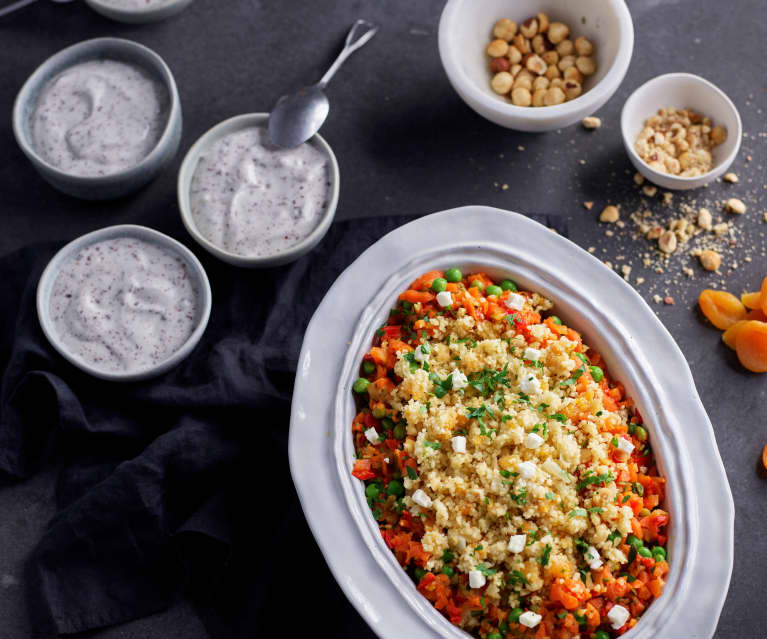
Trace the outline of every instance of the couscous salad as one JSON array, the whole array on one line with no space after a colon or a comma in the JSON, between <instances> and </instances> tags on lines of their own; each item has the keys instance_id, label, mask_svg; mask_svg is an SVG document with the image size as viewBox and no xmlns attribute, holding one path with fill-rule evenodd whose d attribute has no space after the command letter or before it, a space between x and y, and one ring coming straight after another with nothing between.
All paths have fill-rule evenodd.
<instances>
[{"instance_id":1,"label":"couscous salad","mask_svg":"<svg viewBox=\"0 0 767 639\"><path fill-rule=\"evenodd\" d=\"M651 602L662 594L669 567L666 554L668 513L663 510L665 479L659 475L641 416L619 382L612 380L600 355L583 343L580 334L552 314L552 302L536 293L520 291L512 280L497 282L484 273L464 274L457 268L423 274L401 294L385 325L378 329L353 387L359 408L352 426L357 457L352 474L365 483L365 494L385 542L421 592L452 623L481 639L509 639L514 637L606 639L622 635L633 627Z\"/></svg>"}]
</instances>

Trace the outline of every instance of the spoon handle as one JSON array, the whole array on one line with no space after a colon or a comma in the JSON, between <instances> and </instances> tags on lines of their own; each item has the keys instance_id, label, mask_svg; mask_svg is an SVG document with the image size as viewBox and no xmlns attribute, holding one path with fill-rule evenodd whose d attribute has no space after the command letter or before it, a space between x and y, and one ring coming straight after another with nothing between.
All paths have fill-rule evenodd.
<instances>
[{"instance_id":1,"label":"spoon handle","mask_svg":"<svg viewBox=\"0 0 767 639\"><path fill-rule=\"evenodd\" d=\"M318 83L319 89L324 89L336 72L347 58L352 53L364 45L375 35L379 28L376 24L360 19L355 22L347 36L344 48L331 66Z\"/></svg>"},{"instance_id":2,"label":"spoon handle","mask_svg":"<svg viewBox=\"0 0 767 639\"><path fill-rule=\"evenodd\" d=\"M18 1L0 9L0 17L11 13L15 11L36 1L37 0L18 0Z\"/></svg>"}]
</instances>

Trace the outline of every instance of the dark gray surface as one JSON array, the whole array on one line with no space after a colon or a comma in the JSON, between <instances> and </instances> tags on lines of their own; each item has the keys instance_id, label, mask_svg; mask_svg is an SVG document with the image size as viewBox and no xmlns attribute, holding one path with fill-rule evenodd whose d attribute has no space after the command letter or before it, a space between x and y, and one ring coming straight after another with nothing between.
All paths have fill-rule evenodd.
<instances>
[{"instance_id":1,"label":"dark gray surface","mask_svg":"<svg viewBox=\"0 0 767 639\"><path fill-rule=\"evenodd\" d=\"M510 132L485 122L458 99L444 77L437 54L436 26L443 3L439 0L338 1L197 0L184 14L161 24L133 27L112 23L88 10L81 2L60 7L44 1L0 22L0 114L7 124L0 128L0 254L39 240L68 239L108 224L137 222L169 232L196 251L200 250L183 230L175 202L175 176L181 157L157 180L134 197L111 203L84 203L62 196L43 183L15 145L10 127L11 103L24 80L44 58L81 39L106 35L129 37L154 48L168 62L179 84L185 119L182 154L200 134L225 117L252 111L266 111L277 96L319 77L336 52L349 24L359 16L379 21L383 29L365 49L353 56L328 89L333 109L322 132L339 159L342 188L338 211L340 219L388 214L423 214L468 203L487 204L524 212L560 213L569 219L572 239L583 247L598 246L603 259L615 260L618 252L632 257L648 248L608 241L596 220L597 211L610 201L632 211L640 204L620 138L619 116L622 103L635 87L661 72L686 71L702 74L727 92L739 108L747 135L734 166L742 181L738 186L713 185L704 196L718 198L726 191L747 199L750 211L738 223L754 257L728 277L728 287L735 292L754 287L765 276L764 163L766 88L764 0L650 0L629 2L636 28L636 45L629 74L618 92L600 113L605 126L591 134L578 127L541 135ZM697 293L709 281L692 261L696 276L670 288L676 304L654 307L685 353L714 427L736 504L736 553L732 584L716 636L720 639L764 637L767 614L763 601L767 578L767 479L757 463L766 438L765 413L767 377L746 374L694 309ZM0 492L0 639L29 637L29 626L22 594L21 565L53 510L51 472ZM166 613L91 635L99 638L205 637L205 631L188 604L181 602ZM645 277L642 294L667 277L639 267L635 258L633 275ZM586 199L597 202L591 213L580 205Z\"/></svg>"}]
</instances>

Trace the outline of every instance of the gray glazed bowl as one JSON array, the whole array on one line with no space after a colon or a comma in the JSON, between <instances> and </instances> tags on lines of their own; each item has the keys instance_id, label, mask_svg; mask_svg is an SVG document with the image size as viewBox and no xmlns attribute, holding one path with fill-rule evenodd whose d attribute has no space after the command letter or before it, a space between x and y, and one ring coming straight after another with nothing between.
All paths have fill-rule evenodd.
<instances>
[{"instance_id":1,"label":"gray glazed bowl","mask_svg":"<svg viewBox=\"0 0 767 639\"><path fill-rule=\"evenodd\" d=\"M150 49L133 41L115 38L99 38L81 42L64 49L48 59L33 72L21 89L16 99L13 110L13 128L15 137L21 149L44 179L57 189L69 195L88 200L103 200L117 198L138 190L155 177L176 155L181 138L182 126L182 115L179 95L172 73L160 56ZM71 175L51 165L38 154L32 143L29 124L31 115L41 91L48 81L69 67L86 61L107 58L139 66L158 80L167 90L170 106L166 126L156 146L138 165L110 175L91 177Z\"/></svg>"},{"instance_id":2,"label":"gray glazed bowl","mask_svg":"<svg viewBox=\"0 0 767 639\"><path fill-rule=\"evenodd\" d=\"M190 197L191 181L200 158L216 141L231 133L254 126L267 126L269 113L253 113L236 116L219 123L199 138L186 154L180 169L178 179L178 200L182 220L189 233L205 249L220 259L236 266L253 268L278 266L294 261L310 251L320 242L327 232L334 218L339 195L340 183L338 163L330 146L319 134L315 134L307 143L312 145L328 157L330 164L330 197L322 218L312 233L299 243L280 253L265 257L249 257L232 253L213 243L199 232L191 212Z\"/></svg>"},{"instance_id":3,"label":"gray glazed bowl","mask_svg":"<svg viewBox=\"0 0 767 639\"><path fill-rule=\"evenodd\" d=\"M134 24L154 22L166 19L180 12L189 6L194 0L167 0L160 6L137 9L129 9L116 7L103 0L86 0L86 2L93 10L110 19L121 22Z\"/></svg>"},{"instance_id":4,"label":"gray glazed bowl","mask_svg":"<svg viewBox=\"0 0 767 639\"><path fill-rule=\"evenodd\" d=\"M109 381L139 381L159 375L174 367L189 355L199 341L207 326L212 306L212 294L207 274L196 256L186 247L176 240L155 230L140 225L117 225L97 230L79 237L60 249L48 264L42 274L37 287L36 300L38 318L44 334L51 344L65 359L88 374ZM119 237L133 237L153 244L176 254L183 259L187 266L189 275L199 294L198 314L196 327L185 343L165 360L153 366L123 373L104 371L80 359L68 350L60 343L50 315L50 297L53 286L63 264L83 248L94 243Z\"/></svg>"}]
</instances>

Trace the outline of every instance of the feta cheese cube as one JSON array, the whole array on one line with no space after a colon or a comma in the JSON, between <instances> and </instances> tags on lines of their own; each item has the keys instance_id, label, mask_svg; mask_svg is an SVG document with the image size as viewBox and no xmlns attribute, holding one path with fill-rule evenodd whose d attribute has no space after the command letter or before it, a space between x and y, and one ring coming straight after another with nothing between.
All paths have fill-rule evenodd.
<instances>
[{"instance_id":1,"label":"feta cheese cube","mask_svg":"<svg viewBox=\"0 0 767 639\"><path fill-rule=\"evenodd\" d=\"M541 354L541 350L529 347L527 347L523 354L523 359L533 361L539 361Z\"/></svg>"},{"instance_id":2,"label":"feta cheese cube","mask_svg":"<svg viewBox=\"0 0 767 639\"><path fill-rule=\"evenodd\" d=\"M535 449L539 447L544 443L544 439L536 433L529 432L525 437L524 442L525 447L531 449Z\"/></svg>"},{"instance_id":3,"label":"feta cheese cube","mask_svg":"<svg viewBox=\"0 0 767 639\"><path fill-rule=\"evenodd\" d=\"M414 351L414 359L419 362L423 362L427 360L430 353L430 347L428 343L424 343L416 347Z\"/></svg>"},{"instance_id":4,"label":"feta cheese cube","mask_svg":"<svg viewBox=\"0 0 767 639\"><path fill-rule=\"evenodd\" d=\"M607 614L608 619L612 624L613 629L617 630L623 627L629 619L630 615L629 611L624 607L620 605L614 605Z\"/></svg>"},{"instance_id":5,"label":"feta cheese cube","mask_svg":"<svg viewBox=\"0 0 767 639\"><path fill-rule=\"evenodd\" d=\"M507 298L504 302L507 308L514 310L522 310L525 302L525 297L522 295L517 293L511 292Z\"/></svg>"},{"instance_id":6,"label":"feta cheese cube","mask_svg":"<svg viewBox=\"0 0 767 639\"><path fill-rule=\"evenodd\" d=\"M635 447L631 442L624 438L620 437L618 439L618 444L617 449L626 452L627 454L631 454Z\"/></svg>"},{"instance_id":7,"label":"feta cheese cube","mask_svg":"<svg viewBox=\"0 0 767 639\"><path fill-rule=\"evenodd\" d=\"M542 616L531 611L526 611L520 615L519 619L519 623L524 626L529 628L533 628L537 626L540 622L542 620Z\"/></svg>"},{"instance_id":8,"label":"feta cheese cube","mask_svg":"<svg viewBox=\"0 0 767 639\"><path fill-rule=\"evenodd\" d=\"M468 384L468 380L465 374L458 370L454 370L452 373L452 390L459 390L465 388Z\"/></svg>"},{"instance_id":9,"label":"feta cheese cube","mask_svg":"<svg viewBox=\"0 0 767 639\"><path fill-rule=\"evenodd\" d=\"M537 467L535 463L528 461L522 462L517 465L517 469L521 477L525 479L530 479L534 477Z\"/></svg>"},{"instance_id":10,"label":"feta cheese cube","mask_svg":"<svg viewBox=\"0 0 767 639\"><path fill-rule=\"evenodd\" d=\"M442 307L450 306L453 302L451 293L447 291L443 291L438 293L436 297L438 304Z\"/></svg>"},{"instance_id":11,"label":"feta cheese cube","mask_svg":"<svg viewBox=\"0 0 767 639\"><path fill-rule=\"evenodd\" d=\"M520 390L524 393L528 395L537 395L541 393L541 386L540 382L536 376L532 375L527 375L519 382Z\"/></svg>"},{"instance_id":12,"label":"feta cheese cube","mask_svg":"<svg viewBox=\"0 0 767 639\"><path fill-rule=\"evenodd\" d=\"M412 500L421 507L428 508L432 507L432 501L430 497L421 489L417 489L412 495Z\"/></svg>"},{"instance_id":13,"label":"feta cheese cube","mask_svg":"<svg viewBox=\"0 0 767 639\"><path fill-rule=\"evenodd\" d=\"M584 558L589 565L592 570L595 570L601 568L603 564L599 553L594 546L589 546L587 550L584 554Z\"/></svg>"},{"instance_id":14,"label":"feta cheese cube","mask_svg":"<svg viewBox=\"0 0 767 639\"><path fill-rule=\"evenodd\" d=\"M469 584L471 588L479 588L483 587L486 583L486 577L481 571L477 570L473 570L469 572Z\"/></svg>"},{"instance_id":15,"label":"feta cheese cube","mask_svg":"<svg viewBox=\"0 0 767 639\"><path fill-rule=\"evenodd\" d=\"M380 439L378 433L374 427L371 427L365 431L364 430L364 434L368 441L374 444L379 443Z\"/></svg>"},{"instance_id":16,"label":"feta cheese cube","mask_svg":"<svg viewBox=\"0 0 767 639\"><path fill-rule=\"evenodd\" d=\"M522 534L520 535L515 535L511 536L507 547L510 552L515 553L521 553L526 546L526 534Z\"/></svg>"},{"instance_id":17,"label":"feta cheese cube","mask_svg":"<svg viewBox=\"0 0 767 639\"><path fill-rule=\"evenodd\" d=\"M453 451L459 453L466 453L466 437L462 436L455 436L451 439Z\"/></svg>"}]
</instances>

